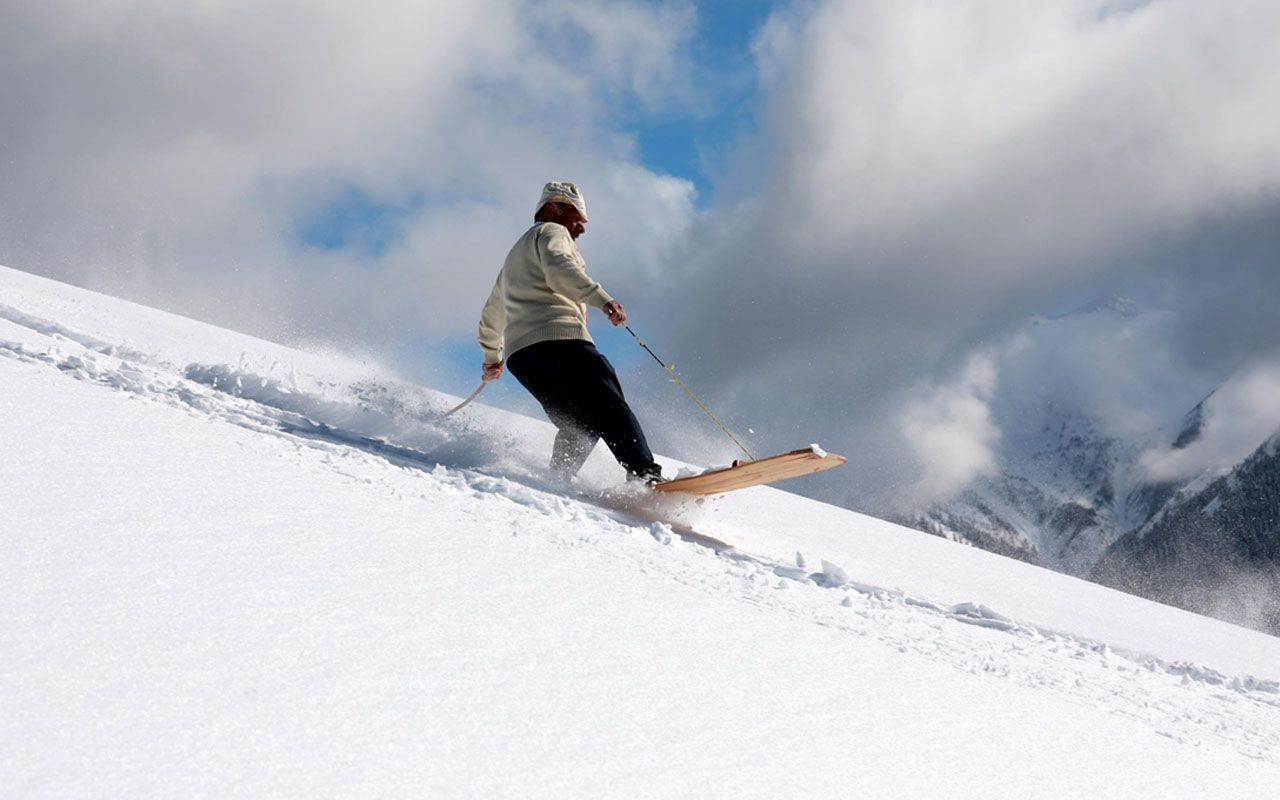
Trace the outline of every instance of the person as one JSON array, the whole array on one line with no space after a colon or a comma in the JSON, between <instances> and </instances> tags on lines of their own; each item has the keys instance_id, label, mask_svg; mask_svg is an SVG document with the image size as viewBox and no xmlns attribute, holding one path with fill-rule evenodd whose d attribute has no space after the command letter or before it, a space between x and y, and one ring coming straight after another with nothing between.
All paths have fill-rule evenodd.
<instances>
[{"instance_id":1,"label":"person","mask_svg":"<svg viewBox=\"0 0 1280 800\"><path fill-rule=\"evenodd\" d=\"M576 475L599 439L603 439L630 479L653 483L663 478L639 424L625 398L613 366L596 348L588 331L587 305L600 309L615 327L627 322L626 309L589 276L576 244L589 219L581 190L572 182L555 181L545 184L536 208L533 224L511 248L480 316L478 341L483 352L483 381L500 379L505 366L535 398L557 429L550 464L553 475L566 482Z\"/></svg>"}]
</instances>

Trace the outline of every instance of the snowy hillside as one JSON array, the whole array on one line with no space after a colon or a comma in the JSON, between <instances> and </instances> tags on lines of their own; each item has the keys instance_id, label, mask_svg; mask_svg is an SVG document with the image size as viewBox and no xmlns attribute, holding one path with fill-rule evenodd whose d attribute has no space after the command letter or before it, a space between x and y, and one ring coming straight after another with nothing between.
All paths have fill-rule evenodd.
<instances>
[{"instance_id":1,"label":"snowy hillside","mask_svg":"<svg viewBox=\"0 0 1280 800\"><path fill-rule=\"evenodd\" d=\"M539 477L553 435L547 424L477 405L445 420L452 398L334 354L309 354L0 267L0 442L0 785L10 797L271 796L664 797L1277 797L1280 780L1280 640L771 488L658 510L735 546L727 552L674 537L671 528L590 503L590 492L622 480L605 452L593 454L581 486L568 496Z\"/></svg>"}]
</instances>

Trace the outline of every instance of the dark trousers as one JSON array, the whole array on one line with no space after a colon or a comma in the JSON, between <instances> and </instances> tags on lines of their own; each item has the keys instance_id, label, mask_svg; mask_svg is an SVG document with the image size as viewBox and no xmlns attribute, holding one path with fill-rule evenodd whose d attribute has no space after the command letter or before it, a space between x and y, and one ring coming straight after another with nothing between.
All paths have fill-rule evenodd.
<instances>
[{"instance_id":1,"label":"dark trousers","mask_svg":"<svg viewBox=\"0 0 1280 800\"><path fill-rule=\"evenodd\" d=\"M638 422L626 401L612 365L591 343L583 340L542 341L522 348L509 356L506 363L510 372L535 397L558 430L551 460L552 471L564 477L576 475L599 439L603 440L630 476L643 479L660 476L660 468L655 461Z\"/></svg>"}]
</instances>

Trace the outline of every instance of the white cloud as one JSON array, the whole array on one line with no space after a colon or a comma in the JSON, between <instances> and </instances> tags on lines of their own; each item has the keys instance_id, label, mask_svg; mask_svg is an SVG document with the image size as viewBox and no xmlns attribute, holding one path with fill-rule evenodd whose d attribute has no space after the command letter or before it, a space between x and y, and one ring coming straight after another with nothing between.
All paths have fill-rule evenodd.
<instances>
[{"instance_id":1,"label":"white cloud","mask_svg":"<svg viewBox=\"0 0 1280 800\"><path fill-rule=\"evenodd\" d=\"M702 382L751 420L769 419L782 410L790 424L764 449L783 448L806 431L856 455L857 462L827 478L827 494L860 504L917 485L925 473L902 457L912 445L897 429L898 399L916 385L942 386L955 365L1004 341L1031 313L1057 310L1065 295L1087 296L1119 288L1177 298L1170 311L1179 318L1200 305L1194 292L1168 293L1202 270L1223 290L1200 337L1154 351L1123 347L1108 355L1106 338L1060 352L1094 360L1070 371L1097 383L1092 400L1115 414L1110 429L1151 429L1173 405L1187 408L1200 398L1159 393L1165 388L1217 383L1231 370L1226 358L1195 375L1183 374L1225 319L1261 317L1274 275L1274 241L1259 259L1236 259L1247 243L1222 235L1223 248L1207 248L1204 237L1250 216L1275 223L1280 184L1280 109L1269 98L1280 97L1280 5L1237 0L1211 4L1172 0L1147 3L885 0L796 2L773 16L755 43L766 97L762 133L738 171L760 173L758 192L737 206L712 209L717 232L695 227L687 269L678 277L687 310L672 321L677 343L696 350ZM982 437L958 437L963 452L954 478L929 474L922 480L946 488L988 463ZM1240 336L1230 357L1257 356L1265 341ZM937 417L979 420L977 399ZM1175 376L1145 388L1138 376L1153 375L1160 359ZM1062 364L1043 364L1047 377ZM967 429L938 423L941 432Z\"/></svg>"},{"instance_id":2,"label":"white cloud","mask_svg":"<svg viewBox=\"0 0 1280 800\"><path fill-rule=\"evenodd\" d=\"M1001 434L992 417L989 403L997 387L997 370L990 356L976 355L971 357L960 375L949 384L918 391L921 396L909 402L903 410L900 421L902 434L920 466L921 477L904 496L911 504L924 505L947 500L977 477L991 474L997 467L997 447Z\"/></svg>"},{"instance_id":3,"label":"white cloud","mask_svg":"<svg viewBox=\"0 0 1280 800\"><path fill-rule=\"evenodd\" d=\"M535 18L537 24L546 28L550 52L567 67L580 74L581 79L594 82L612 92L630 91L641 103L653 107L670 101L673 97L687 99L693 96L693 88L685 83L692 61L686 49L697 21L696 9L690 4L663 4L612 1L584 3L574 0L543 0Z\"/></svg>"},{"instance_id":4,"label":"white cloud","mask_svg":"<svg viewBox=\"0 0 1280 800\"><path fill-rule=\"evenodd\" d=\"M1173 342L1176 319L1169 311L1146 308L1120 300L1104 307L1078 311L1057 318L1033 320L1006 345L992 349L1001 378L1001 387L993 409L1007 437L1027 442L1040 442L1048 406L1085 416L1101 435L1136 443L1170 440L1177 434L1176 426L1191 406L1215 387L1218 381L1179 362Z\"/></svg>"},{"instance_id":5,"label":"white cloud","mask_svg":"<svg viewBox=\"0 0 1280 800\"><path fill-rule=\"evenodd\" d=\"M1268 110L1268 98L1280 96L1280 56L1266 31L1280 30L1280 8L1246 1L1206 4L1169 0L1135 7L1089 0L1051 0L1035 3L842 0L823 3L812 14L778 17L770 30L766 73L774 75L774 124L781 130L774 188L803 219L799 238L819 254L860 246L905 248L919 258L944 252L971 277L996 276L1025 280L1028 262L1095 257L1128 240L1237 203L1251 202L1280 182L1280 154L1269 144L1280 137L1280 114Z\"/></svg>"},{"instance_id":6,"label":"white cloud","mask_svg":"<svg viewBox=\"0 0 1280 800\"><path fill-rule=\"evenodd\" d=\"M592 238L617 245L622 220L635 220L653 235L679 236L669 221L691 213L691 186L638 165L629 139L615 121L629 103L684 102L674 75L682 70L694 19L687 5L593 0L477 0L468 3L379 0L359 5L236 0L214 3L88 2L5 3L0 14L0 179L0 261L268 335L292 332L375 345L409 333L467 334L506 248L526 223L543 180L566 177L584 183L593 202L620 215L592 226ZM396 212L398 234L382 252L324 251L302 246L297 233L311 216L351 195ZM653 260L641 247L635 258Z\"/></svg>"},{"instance_id":7,"label":"white cloud","mask_svg":"<svg viewBox=\"0 0 1280 800\"><path fill-rule=\"evenodd\" d=\"M1280 365L1260 365L1235 375L1205 402L1203 421L1198 437L1183 448L1162 447L1144 452L1140 462L1151 482L1186 480L1207 472L1217 472L1231 468L1251 454L1268 438L1280 432Z\"/></svg>"}]
</instances>

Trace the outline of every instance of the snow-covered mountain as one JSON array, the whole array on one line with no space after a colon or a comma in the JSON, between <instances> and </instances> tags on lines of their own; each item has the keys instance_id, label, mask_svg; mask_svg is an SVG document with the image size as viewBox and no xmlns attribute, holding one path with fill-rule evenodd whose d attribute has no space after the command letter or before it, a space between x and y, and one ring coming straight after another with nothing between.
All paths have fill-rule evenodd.
<instances>
[{"instance_id":1,"label":"snow-covered mountain","mask_svg":"<svg viewBox=\"0 0 1280 800\"><path fill-rule=\"evenodd\" d=\"M1045 405L1040 435L1019 449L1006 445L998 474L980 477L957 498L919 516L918 525L924 530L1076 575L1088 570L1102 551L1124 532L1124 521L1139 500L1132 491L1119 496L1117 488L1135 462L1135 447L1101 433L1092 419L1076 410L1060 409L1050 402Z\"/></svg>"},{"instance_id":2,"label":"snow-covered mountain","mask_svg":"<svg viewBox=\"0 0 1280 800\"><path fill-rule=\"evenodd\" d=\"M1119 393L1110 392L1118 378L1110 364L1142 363L1134 354L1158 353L1167 320L1126 298L1111 298L1060 317L1035 319L998 357L1012 384L992 407L1004 432L996 474L979 477L956 498L908 517L908 522L919 529L1075 575L1088 576L1142 595L1280 634L1280 498L1275 493L1274 441L1259 439L1257 451L1229 472L1210 467L1175 479L1153 477L1143 457L1156 449L1181 450L1198 440L1215 394L1189 381L1175 386L1155 371L1139 380L1121 374ZM1188 397L1203 398L1183 414L1172 405ZM1072 373L1069 382L1043 378L1060 369ZM1079 390L1105 381L1105 391Z\"/></svg>"},{"instance_id":3,"label":"snow-covered mountain","mask_svg":"<svg viewBox=\"0 0 1280 800\"><path fill-rule=\"evenodd\" d=\"M1224 476L1202 475L1181 485L1162 484L1152 490L1159 503L1157 510L1141 525L1111 545L1093 569L1091 578L1151 598L1280 635L1280 431ZM1196 426L1187 427L1192 433L1180 438L1178 444L1193 442Z\"/></svg>"},{"instance_id":4,"label":"snow-covered mountain","mask_svg":"<svg viewBox=\"0 0 1280 800\"><path fill-rule=\"evenodd\" d=\"M12 797L288 796L685 797L868 796L923 797L1276 796L1280 789L1280 639L766 487L657 510L734 545L728 551L683 540L668 526L592 503L590 490L620 482L621 470L598 452L571 493L540 477L552 434L547 424L479 405L444 419L453 398L333 354L302 352L0 267L0 656L0 785Z\"/></svg>"},{"instance_id":5,"label":"snow-covered mountain","mask_svg":"<svg viewBox=\"0 0 1280 800\"><path fill-rule=\"evenodd\" d=\"M921 529L1073 574L1086 574L1108 546L1154 511L1137 464L1142 451L1166 434L1163 422L1168 410L1138 417L1134 409L1165 405L1165 398L1196 394L1198 386L1168 386L1168 375L1130 375L1128 365L1142 361L1133 354L1151 350L1165 333L1170 320L1160 312L1144 311L1131 299L1115 296L1061 316L1036 318L992 355L1000 371L1000 388L990 407L1002 435L995 473L978 477L960 496L912 515L910 522ZM1152 404L1150 394L1159 392L1160 402Z\"/></svg>"}]
</instances>

